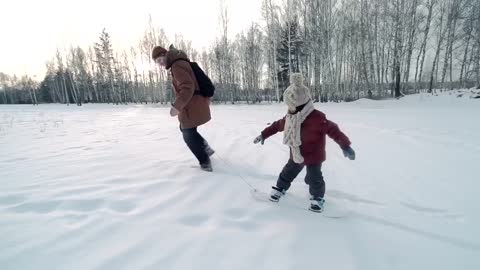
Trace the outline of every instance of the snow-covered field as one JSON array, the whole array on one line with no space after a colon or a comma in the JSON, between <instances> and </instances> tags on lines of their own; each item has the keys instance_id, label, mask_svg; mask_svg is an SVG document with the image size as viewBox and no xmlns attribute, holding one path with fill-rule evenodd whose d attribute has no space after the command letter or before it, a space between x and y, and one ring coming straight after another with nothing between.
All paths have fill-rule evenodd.
<instances>
[{"instance_id":1,"label":"snow-covered field","mask_svg":"<svg viewBox=\"0 0 480 270\"><path fill-rule=\"evenodd\" d=\"M327 198L338 200L351 212L346 218L333 219L287 206L292 202L308 205L307 187L303 181L304 173L294 184L289 195L278 205L256 201L251 197L249 184L268 191L288 157L288 149L281 142L281 134L269 140L262 146L252 144L252 140L271 121L281 117L285 109L283 105L218 105L213 107L214 120L200 130L219 154L213 157L215 173L200 172L181 138L176 120L168 117L168 108L149 105L114 106L110 105L86 105L82 107L60 105L22 106L0 106L0 270L49 269L359 269L480 269L480 123L480 101L444 94L437 97L422 95L410 96L398 101L361 101L338 104L315 104L351 138L357 154L356 162L345 159L337 145L329 139L327 150L328 159L323 168L327 189Z\"/></svg>"}]
</instances>

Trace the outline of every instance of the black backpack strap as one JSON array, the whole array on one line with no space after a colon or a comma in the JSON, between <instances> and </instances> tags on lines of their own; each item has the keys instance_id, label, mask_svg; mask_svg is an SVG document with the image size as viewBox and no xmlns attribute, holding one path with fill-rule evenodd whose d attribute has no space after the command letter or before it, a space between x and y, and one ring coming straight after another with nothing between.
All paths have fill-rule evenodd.
<instances>
[{"instance_id":1,"label":"black backpack strap","mask_svg":"<svg viewBox=\"0 0 480 270\"><path fill-rule=\"evenodd\" d=\"M170 69L172 66L173 68L173 64L178 61L185 61L190 64L192 63L187 59L185 58L179 58L175 60L171 63ZM195 90L193 95L202 95L200 90ZM172 75L173 77L173 74Z\"/></svg>"}]
</instances>

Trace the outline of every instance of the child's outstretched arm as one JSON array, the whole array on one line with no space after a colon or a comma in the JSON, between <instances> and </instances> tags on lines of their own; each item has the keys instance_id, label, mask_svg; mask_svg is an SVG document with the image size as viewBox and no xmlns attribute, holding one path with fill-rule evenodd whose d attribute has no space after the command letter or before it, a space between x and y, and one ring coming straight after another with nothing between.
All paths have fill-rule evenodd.
<instances>
[{"instance_id":1,"label":"child's outstretched arm","mask_svg":"<svg viewBox=\"0 0 480 270\"><path fill-rule=\"evenodd\" d=\"M349 139L340 129L337 124L329 120L325 120L326 122L326 130L327 135L331 138L340 146L343 151L345 157L347 157L351 160L355 160L355 152L351 147L351 143Z\"/></svg>"},{"instance_id":2,"label":"child's outstretched arm","mask_svg":"<svg viewBox=\"0 0 480 270\"><path fill-rule=\"evenodd\" d=\"M263 144L266 139L274 135L279 132L281 132L284 130L285 124L285 118L283 118L271 124L269 127L265 128L257 138L255 138L254 142L255 144L259 143Z\"/></svg>"}]
</instances>

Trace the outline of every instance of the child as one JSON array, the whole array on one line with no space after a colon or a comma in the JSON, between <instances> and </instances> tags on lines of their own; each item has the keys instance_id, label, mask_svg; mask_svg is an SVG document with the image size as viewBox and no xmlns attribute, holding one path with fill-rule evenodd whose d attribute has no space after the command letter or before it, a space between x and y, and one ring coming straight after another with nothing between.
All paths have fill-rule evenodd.
<instances>
[{"instance_id":1,"label":"child","mask_svg":"<svg viewBox=\"0 0 480 270\"><path fill-rule=\"evenodd\" d=\"M345 156L351 160L355 160L355 152L350 146L350 140L345 134L341 132L337 125L326 118L325 114L315 109L311 97L309 89L303 83L303 76L299 73L293 73L290 77L290 85L283 94L284 102L288 107L288 113L284 118L275 122L264 130L254 141L255 144L259 143L263 144L265 139L279 132L284 132L283 142L290 147L290 158L288 162L284 167L278 178L276 186L272 187L272 191L269 199L274 202L278 202L290 187L292 182L302 170L305 165L307 169L305 181L309 186L309 190L311 197L309 210L316 212L322 212L324 208L325 183L322 175L321 168L322 163L326 158L325 148L326 140L326 135L333 139L342 149Z\"/></svg>"}]
</instances>

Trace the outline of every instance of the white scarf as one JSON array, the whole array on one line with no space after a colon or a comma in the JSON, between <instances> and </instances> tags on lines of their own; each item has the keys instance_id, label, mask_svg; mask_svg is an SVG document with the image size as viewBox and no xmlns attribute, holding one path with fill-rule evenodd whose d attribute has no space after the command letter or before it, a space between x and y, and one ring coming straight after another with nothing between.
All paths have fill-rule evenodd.
<instances>
[{"instance_id":1,"label":"white scarf","mask_svg":"<svg viewBox=\"0 0 480 270\"><path fill-rule=\"evenodd\" d=\"M284 136L283 143L290 147L293 159L294 162L300 164L304 162L304 159L302 155L300 149L301 143L301 125L305 120L315 109L312 101L309 101L301 111L294 114L287 113L285 120Z\"/></svg>"}]
</instances>

